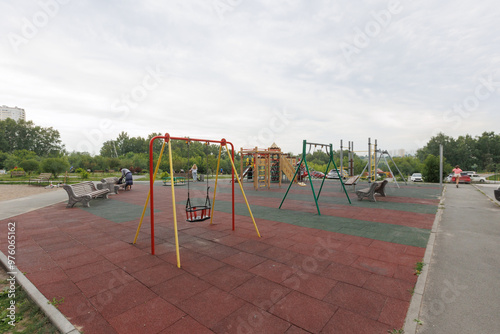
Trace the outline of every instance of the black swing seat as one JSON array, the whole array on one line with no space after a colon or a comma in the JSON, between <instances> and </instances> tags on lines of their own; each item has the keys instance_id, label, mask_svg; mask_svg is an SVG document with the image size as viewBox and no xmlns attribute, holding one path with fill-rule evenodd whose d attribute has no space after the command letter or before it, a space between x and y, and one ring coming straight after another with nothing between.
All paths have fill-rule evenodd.
<instances>
[{"instance_id":1,"label":"black swing seat","mask_svg":"<svg viewBox=\"0 0 500 334\"><path fill-rule=\"evenodd\" d=\"M205 202L205 205L201 206L192 206L190 200L188 193L188 198L186 204L186 221L191 222L197 222L206 220L211 218L211 204L209 196L209 187L207 187L207 194Z\"/></svg>"}]
</instances>

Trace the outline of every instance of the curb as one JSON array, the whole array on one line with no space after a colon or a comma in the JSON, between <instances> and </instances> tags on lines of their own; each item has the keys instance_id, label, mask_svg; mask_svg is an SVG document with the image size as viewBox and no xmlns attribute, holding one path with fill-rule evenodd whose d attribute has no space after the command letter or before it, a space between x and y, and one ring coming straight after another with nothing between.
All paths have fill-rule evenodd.
<instances>
[{"instance_id":1,"label":"curb","mask_svg":"<svg viewBox=\"0 0 500 334\"><path fill-rule=\"evenodd\" d=\"M474 188L490 199L493 203L499 206L500 206L500 202L499 202L492 196L491 196L484 191L484 189L479 188L477 185L473 184L472 184Z\"/></svg>"},{"instance_id":2,"label":"curb","mask_svg":"<svg viewBox=\"0 0 500 334\"><path fill-rule=\"evenodd\" d=\"M80 333L74 326L57 308L50 304L48 300L18 269L16 266L9 266L7 258L1 250L0 253L0 260L1 264L5 269L9 275L14 275L18 284L22 286L23 289L35 303L39 306L42 311L59 331L64 334L78 334Z\"/></svg>"},{"instance_id":3,"label":"curb","mask_svg":"<svg viewBox=\"0 0 500 334\"><path fill-rule=\"evenodd\" d=\"M444 186L440 201L438 207L438 211L435 218L429 238L424 256L423 262L425 265L417 280L406 317L404 325L404 333L409 334L413 334L417 332L417 323L414 319L419 319L420 311L422 305L423 295L424 292L433 251L435 241L438 227L443 213L444 196L447 188Z\"/></svg>"}]
</instances>

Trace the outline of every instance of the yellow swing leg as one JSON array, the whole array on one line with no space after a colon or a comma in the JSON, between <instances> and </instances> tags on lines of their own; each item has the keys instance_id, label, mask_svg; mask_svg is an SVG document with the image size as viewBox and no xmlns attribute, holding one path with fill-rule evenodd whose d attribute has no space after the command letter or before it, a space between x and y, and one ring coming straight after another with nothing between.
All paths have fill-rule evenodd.
<instances>
[{"instance_id":1,"label":"yellow swing leg","mask_svg":"<svg viewBox=\"0 0 500 334\"><path fill-rule=\"evenodd\" d=\"M245 202L254 225L256 231L258 236L261 237L257 226L251 210L244 191L240 180L237 172L232 158L229 150L227 146L227 144L225 144L226 149L228 153L229 158L231 162L232 167L235 174L236 180L237 180L244 198Z\"/></svg>"},{"instance_id":2,"label":"yellow swing leg","mask_svg":"<svg viewBox=\"0 0 500 334\"><path fill-rule=\"evenodd\" d=\"M174 186L173 183L172 183L171 187L172 195L172 204L174 223L175 241L176 247L176 251L177 267L179 268L181 267L180 258L179 244L178 233L177 219L176 212L176 207ZM169 155L170 173L172 182L173 182L173 178L174 173L173 168L173 164L171 150L171 140L168 141L169 151Z\"/></svg>"}]
</instances>

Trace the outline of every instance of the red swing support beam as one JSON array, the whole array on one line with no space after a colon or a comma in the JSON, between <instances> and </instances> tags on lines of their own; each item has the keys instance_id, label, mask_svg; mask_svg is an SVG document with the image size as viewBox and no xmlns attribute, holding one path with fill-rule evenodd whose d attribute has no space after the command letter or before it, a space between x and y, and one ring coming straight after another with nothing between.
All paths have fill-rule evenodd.
<instances>
[{"instance_id":1,"label":"red swing support beam","mask_svg":"<svg viewBox=\"0 0 500 334\"><path fill-rule=\"evenodd\" d=\"M211 143L215 143L227 147L228 143L231 147L231 157L234 162L234 145L230 142L226 141L224 138L220 140L216 140L200 139L192 138L172 137L167 133L163 136L156 136L151 138L149 146L150 164L149 163L150 183L150 212L151 220L150 218L151 230L151 252L154 256L155 252L154 229L154 190L153 192L154 178L150 175L154 175L153 162L153 144L156 139L163 139L167 143L171 140L193 141L198 142ZM234 183L236 182L231 182L232 192L232 229L234 232L235 226L235 192ZM234 168L232 168L232 180L234 180ZM173 181L173 174L172 176L171 176Z\"/></svg>"}]
</instances>

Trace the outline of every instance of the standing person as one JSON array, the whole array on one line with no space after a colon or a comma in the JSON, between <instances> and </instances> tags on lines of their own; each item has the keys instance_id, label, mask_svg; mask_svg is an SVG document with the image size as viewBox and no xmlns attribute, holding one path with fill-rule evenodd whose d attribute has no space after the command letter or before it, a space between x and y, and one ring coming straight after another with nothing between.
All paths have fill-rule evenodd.
<instances>
[{"instance_id":1,"label":"standing person","mask_svg":"<svg viewBox=\"0 0 500 334\"><path fill-rule=\"evenodd\" d=\"M456 180L456 186L458 189L459 185L459 179L461 175L462 170L460 169L459 165L456 165L454 169L452 171L454 174L454 176Z\"/></svg>"},{"instance_id":2,"label":"standing person","mask_svg":"<svg viewBox=\"0 0 500 334\"><path fill-rule=\"evenodd\" d=\"M125 190L131 190L132 184L133 186L133 181L132 174L130 170L125 168L120 168L121 173L122 171L122 176L119 180L118 183L122 183L123 181L124 178L125 180Z\"/></svg>"},{"instance_id":3,"label":"standing person","mask_svg":"<svg viewBox=\"0 0 500 334\"><path fill-rule=\"evenodd\" d=\"M195 163L190 170L191 170L192 174L193 181L196 182L197 180L197 167Z\"/></svg>"}]
</instances>

